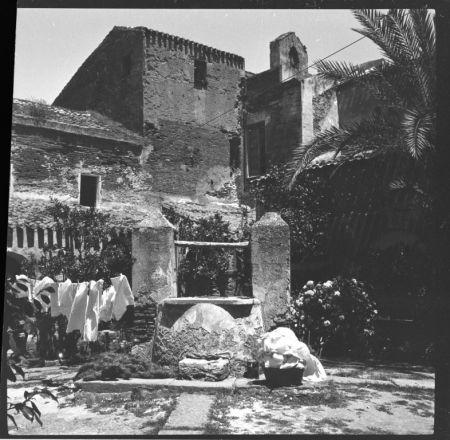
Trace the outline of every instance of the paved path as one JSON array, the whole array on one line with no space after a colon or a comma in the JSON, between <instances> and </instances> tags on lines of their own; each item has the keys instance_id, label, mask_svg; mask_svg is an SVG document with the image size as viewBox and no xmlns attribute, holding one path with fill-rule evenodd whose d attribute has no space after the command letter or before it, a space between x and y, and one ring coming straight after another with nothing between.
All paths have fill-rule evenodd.
<instances>
[{"instance_id":1,"label":"paved path","mask_svg":"<svg viewBox=\"0 0 450 440\"><path fill-rule=\"evenodd\" d=\"M182 393L180 396L177 406L168 419L164 427L159 431L158 435L199 435L203 434L205 426L208 420L208 415L215 397L214 395L208 395L197 393L192 394Z\"/></svg>"}]
</instances>

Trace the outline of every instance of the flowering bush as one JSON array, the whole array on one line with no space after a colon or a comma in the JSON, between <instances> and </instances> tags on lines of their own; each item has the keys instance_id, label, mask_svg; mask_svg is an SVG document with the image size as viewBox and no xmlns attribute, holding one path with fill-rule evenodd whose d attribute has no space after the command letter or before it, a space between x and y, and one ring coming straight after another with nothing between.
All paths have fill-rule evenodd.
<instances>
[{"instance_id":1,"label":"flowering bush","mask_svg":"<svg viewBox=\"0 0 450 440\"><path fill-rule=\"evenodd\" d=\"M374 309L375 303L370 299L371 293L369 287L354 279L345 279L340 276L330 281L316 284L312 281L308 281L301 291L294 293L288 318L292 329L301 340L306 343L316 352L320 353L325 345L329 350L341 352L365 346L373 333L372 319L378 312Z\"/></svg>"}]
</instances>

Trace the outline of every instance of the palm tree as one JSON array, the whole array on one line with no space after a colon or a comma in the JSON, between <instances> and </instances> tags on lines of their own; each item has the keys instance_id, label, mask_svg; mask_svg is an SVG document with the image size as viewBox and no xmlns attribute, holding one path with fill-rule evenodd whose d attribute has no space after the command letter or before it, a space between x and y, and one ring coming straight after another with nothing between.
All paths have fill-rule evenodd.
<instances>
[{"instance_id":1,"label":"palm tree","mask_svg":"<svg viewBox=\"0 0 450 440\"><path fill-rule=\"evenodd\" d=\"M288 183L291 188L297 177L310 163L314 158L326 152L332 151L344 161L360 153L372 156L391 154L406 157L425 166L430 161L429 154L434 151L436 116L436 48L434 22L430 13L425 10L402 10L392 9L386 15L374 10L355 10L352 12L363 28L354 30L373 41L380 49L384 57L381 63L369 69L349 63L332 61L321 61L317 63L318 77L333 81L336 88L345 84L361 85L367 92L378 100L384 111L375 111L370 117L343 127L332 127L318 134L310 143L301 145L293 152L293 159L288 168ZM403 187L406 183L398 180L392 187Z\"/></svg>"},{"instance_id":2,"label":"palm tree","mask_svg":"<svg viewBox=\"0 0 450 440\"><path fill-rule=\"evenodd\" d=\"M450 358L449 354L450 338L449 326L450 296L448 292L450 283L450 229L449 225L450 179L445 145L441 142L436 149L436 45L435 22L441 24L440 34L449 37L444 25L445 19L444 15L433 18L427 10L394 10L384 14L371 10L354 10L353 13L363 28L354 30L373 41L380 49L385 58L380 64L369 69L343 62L318 61L318 76L335 82L335 87L345 84L357 84L379 101L382 111L375 111L370 117L343 127L333 127L318 134L310 143L299 146L294 153L289 168L286 184L291 188L300 173L304 171L315 157L331 151L342 159L342 163L360 153L371 157L383 155L403 168L404 176L391 183L391 189L410 188L416 192L421 192L433 220L430 230L433 240L429 247L434 251L435 278L430 302L434 309L435 331L442 336L437 338L435 381L436 386L435 405L435 438L448 438L450 431Z\"/></svg>"}]
</instances>

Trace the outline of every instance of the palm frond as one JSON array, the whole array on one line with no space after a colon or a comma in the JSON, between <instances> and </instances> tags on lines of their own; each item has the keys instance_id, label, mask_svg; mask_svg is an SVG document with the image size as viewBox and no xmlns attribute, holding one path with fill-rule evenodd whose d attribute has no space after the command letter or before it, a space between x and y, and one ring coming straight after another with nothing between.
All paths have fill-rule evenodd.
<instances>
[{"instance_id":1,"label":"palm frond","mask_svg":"<svg viewBox=\"0 0 450 440\"><path fill-rule=\"evenodd\" d=\"M402 122L403 129L405 136L405 144L412 157L416 159L423 155L426 150L434 150L435 128L434 120L436 116L431 112L422 113L410 108L405 114L404 119Z\"/></svg>"},{"instance_id":2,"label":"palm frond","mask_svg":"<svg viewBox=\"0 0 450 440\"><path fill-rule=\"evenodd\" d=\"M313 159L324 153L333 151L335 159L339 154L340 160L344 161L358 154L370 152L371 157L379 154L380 146L392 145L392 139L398 136L399 129L394 117L380 112L362 120L354 122L343 128L331 127L318 134L312 142L308 144L302 144L293 151L292 160L287 166L286 179L286 183L291 189L294 184L299 174L309 166Z\"/></svg>"}]
</instances>

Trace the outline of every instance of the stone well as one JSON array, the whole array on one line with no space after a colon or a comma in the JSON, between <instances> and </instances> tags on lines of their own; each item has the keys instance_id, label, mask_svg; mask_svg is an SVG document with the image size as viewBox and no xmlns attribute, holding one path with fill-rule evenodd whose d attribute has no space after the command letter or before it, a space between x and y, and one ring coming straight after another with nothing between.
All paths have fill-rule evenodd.
<instances>
[{"instance_id":1,"label":"stone well","mask_svg":"<svg viewBox=\"0 0 450 440\"><path fill-rule=\"evenodd\" d=\"M202 358L206 359L210 356L219 356L230 360L230 374L239 377L243 375L246 366L245 361L253 357L256 339L264 332L260 300L253 298L241 298L237 297L217 298L168 298L160 302L158 306L155 332L153 342L152 361L161 365L178 366L179 361L189 357Z\"/></svg>"}]
</instances>

